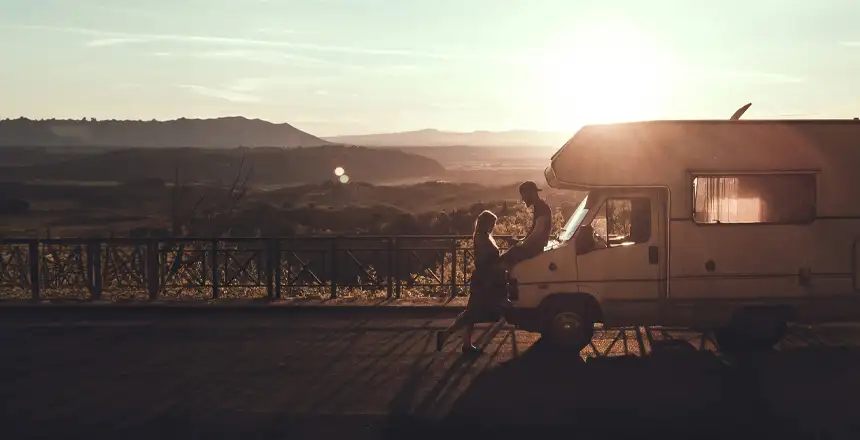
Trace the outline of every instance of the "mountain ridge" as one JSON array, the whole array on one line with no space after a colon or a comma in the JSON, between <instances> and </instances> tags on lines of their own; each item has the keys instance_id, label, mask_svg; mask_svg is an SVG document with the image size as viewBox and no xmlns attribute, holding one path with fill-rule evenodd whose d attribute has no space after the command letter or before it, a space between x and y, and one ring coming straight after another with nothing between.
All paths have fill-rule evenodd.
<instances>
[{"instance_id":1,"label":"mountain ridge","mask_svg":"<svg viewBox=\"0 0 860 440\"><path fill-rule=\"evenodd\" d=\"M37 120L22 118L0 120L0 147L39 147L62 146L118 147L134 148L139 147L186 147L209 148L261 147L310 147L327 145L331 143L286 123L274 123L258 119L251 119L240 116L230 116L218 118L198 119L183 118L168 120L144 120L47 119Z\"/></svg>"},{"instance_id":2,"label":"mountain ridge","mask_svg":"<svg viewBox=\"0 0 860 440\"><path fill-rule=\"evenodd\" d=\"M84 153L70 156L58 161L37 163L30 165L0 165L0 182L47 181L86 181L119 182L152 179L172 181L178 172L185 182L229 182L242 175L249 176L253 185L277 185L299 183L315 183L337 179L333 171L338 167L344 168L351 182L364 182L373 183L426 176L430 178L445 173L445 168L438 161L424 156L391 149L378 149L354 146L327 145L319 147L295 148L261 147L257 148L178 148L174 147L117 149L88 154Z\"/></svg>"},{"instance_id":3,"label":"mountain ridge","mask_svg":"<svg viewBox=\"0 0 860 440\"><path fill-rule=\"evenodd\" d=\"M489 131L484 130L465 132L442 131L437 129L428 128L420 130L388 133L329 136L323 137L324 140L335 143L382 147L418 147L451 146L496 147L558 147L568 140L574 132L523 130Z\"/></svg>"}]
</instances>

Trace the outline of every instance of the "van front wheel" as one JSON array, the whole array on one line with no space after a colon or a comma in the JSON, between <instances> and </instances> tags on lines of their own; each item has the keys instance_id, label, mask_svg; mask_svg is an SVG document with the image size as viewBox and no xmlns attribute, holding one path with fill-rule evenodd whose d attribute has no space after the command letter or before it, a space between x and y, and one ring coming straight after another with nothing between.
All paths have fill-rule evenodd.
<instances>
[{"instance_id":1,"label":"van front wheel","mask_svg":"<svg viewBox=\"0 0 860 440\"><path fill-rule=\"evenodd\" d=\"M787 331L787 325L784 320L776 319L764 319L754 327L747 327L736 325L731 325L718 329L715 333L717 344L722 351L727 352L754 351L760 351L772 349L785 335Z\"/></svg>"},{"instance_id":2,"label":"van front wheel","mask_svg":"<svg viewBox=\"0 0 860 440\"><path fill-rule=\"evenodd\" d=\"M569 309L559 309L551 313L545 325L543 336L548 338L553 345L567 349L579 351L583 349L591 340L593 336L593 324L583 316L583 314L577 311Z\"/></svg>"}]
</instances>

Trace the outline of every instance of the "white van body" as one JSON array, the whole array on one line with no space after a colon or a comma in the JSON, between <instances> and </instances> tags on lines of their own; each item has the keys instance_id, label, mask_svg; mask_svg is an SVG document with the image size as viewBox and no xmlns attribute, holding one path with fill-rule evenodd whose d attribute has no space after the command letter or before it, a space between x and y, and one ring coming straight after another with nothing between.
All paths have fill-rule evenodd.
<instances>
[{"instance_id":1,"label":"white van body","mask_svg":"<svg viewBox=\"0 0 860 440\"><path fill-rule=\"evenodd\" d=\"M757 310L754 321L780 327L787 321L818 322L857 320L860 310L860 122L824 120L693 120L685 121L655 121L587 126L578 131L552 158L544 176L551 187L588 193L557 238L544 253L509 270L512 306L507 320L527 330L551 333L554 318L564 310L576 309L572 319L612 326L645 325L674 325L708 329L725 327ZM576 242L586 243L578 253Z\"/></svg>"}]
</instances>

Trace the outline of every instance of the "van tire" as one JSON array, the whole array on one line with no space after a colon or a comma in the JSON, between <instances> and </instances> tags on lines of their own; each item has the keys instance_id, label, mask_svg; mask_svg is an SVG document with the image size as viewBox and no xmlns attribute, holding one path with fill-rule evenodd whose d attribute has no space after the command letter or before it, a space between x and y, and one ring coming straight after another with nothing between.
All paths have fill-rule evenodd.
<instances>
[{"instance_id":1,"label":"van tire","mask_svg":"<svg viewBox=\"0 0 860 440\"><path fill-rule=\"evenodd\" d=\"M729 325L718 329L715 333L716 342L720 350L728 353L732 352L751 351L765 351L771 349L783 339L787 332L787 324L785 320L773 318L764 328L760 327L753 330L736 325Z\"/></svg>"},{"instance_id":2,"label":"van tire","mask_svg":"<svg viewBox=\"0 0 860 440\"><path fill-rule=\"evenodd\" d=\"M594 332L593 322L584 311L585 309L574 302L565 301L546 308L543 318L543 326L542 337L546 338L553 346L567 350L579 352L590 343Z\"/></svg>"}]
</instances>

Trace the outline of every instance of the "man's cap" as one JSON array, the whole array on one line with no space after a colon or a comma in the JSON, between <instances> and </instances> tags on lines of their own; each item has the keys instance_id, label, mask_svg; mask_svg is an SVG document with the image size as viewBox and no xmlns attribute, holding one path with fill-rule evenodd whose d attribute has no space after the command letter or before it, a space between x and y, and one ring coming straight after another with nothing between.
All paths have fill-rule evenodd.
<instances>
[{"instance_id":1,"label":"man's cap","mask_svg":"<svg viewBox=\"0 0 860 440\"><path fill-rule=\"evenodd\" d=\"M532 181L526 181L519 185L519 190L521 193L534 192L538 192L542 191L538 187L536 183Z\"/></svg>"}]
</instances>

